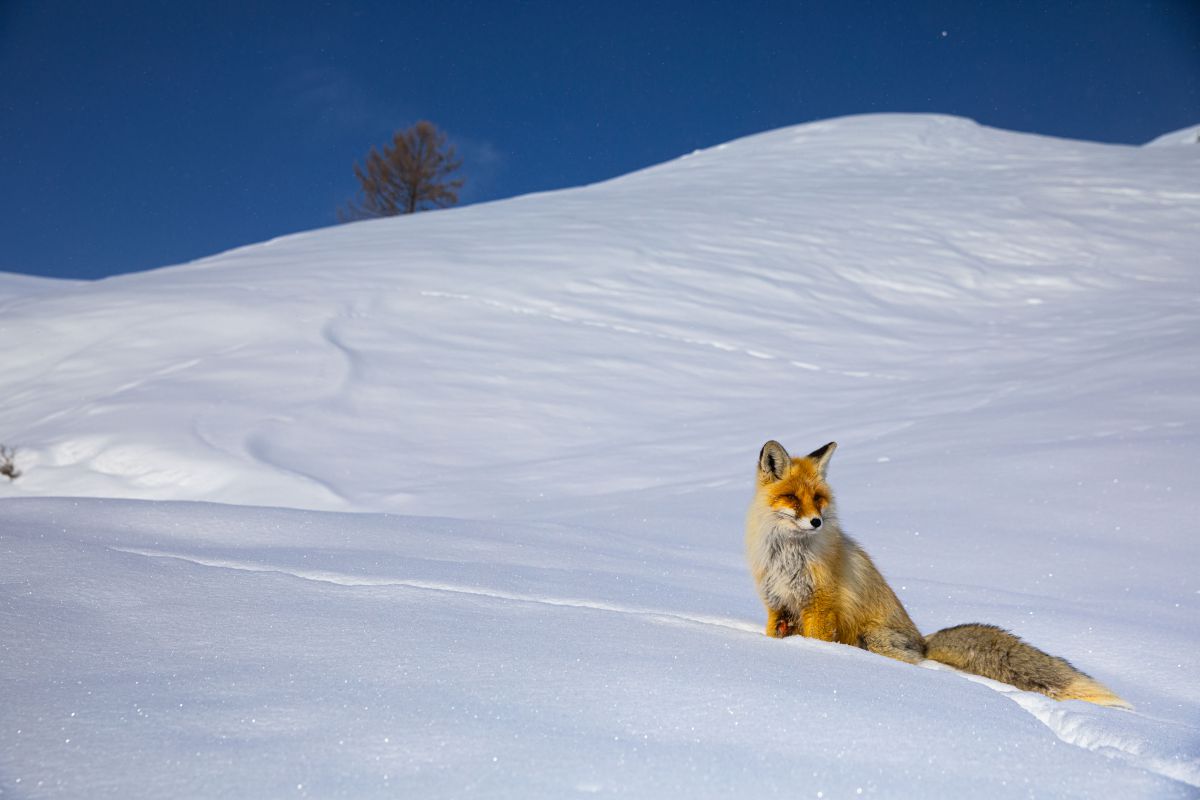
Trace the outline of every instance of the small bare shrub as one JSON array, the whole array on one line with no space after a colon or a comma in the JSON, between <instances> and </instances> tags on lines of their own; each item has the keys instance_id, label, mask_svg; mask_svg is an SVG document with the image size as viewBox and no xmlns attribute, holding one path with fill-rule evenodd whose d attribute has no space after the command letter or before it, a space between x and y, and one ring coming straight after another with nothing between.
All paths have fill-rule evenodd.
<instances>
[{"instance_id":1,"label":"small bare shrub","mask_svg":"<svg viewBox=\"0 0 1200 800\"><path fill-rule=\"evenodd\" d=\"M0 475L7 476L11 482L22 475L21 471L17 469L14 462L15 454L15 449L0 444Z\"/></svg>"}]
</instances>

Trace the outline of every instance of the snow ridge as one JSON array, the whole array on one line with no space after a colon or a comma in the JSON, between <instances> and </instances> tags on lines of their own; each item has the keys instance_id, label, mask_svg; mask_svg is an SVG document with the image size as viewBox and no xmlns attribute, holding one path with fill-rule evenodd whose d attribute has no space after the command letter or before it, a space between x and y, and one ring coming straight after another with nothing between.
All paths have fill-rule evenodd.
<instances>
[{"instance_id":1,"label":"snow ridge","mask_svg":"<svg viewBox=\"0 0 1200 800\"><path fill-rule=\"evenodd\" d=\"M805 796L1194 797L1200 782L1200 682L1192 666L1200 635L1200 543L1187 522L1200 517L1200 372L1194 354L1200 322L1200 147L1123 147L1024 135L933 115L864 115L763 133L597 185L407 218L365 222L290 236L168 269L75 285L0 277L0 443L16 447L21 479L0 486L0 797L257 797ZM759 446L771 438L798 452L839 441L831 472L842 522L871 554L923 631L976 619L1000 625L1093 675L1136 706L1131 714L978 685L822 641L768 639L742 552L742 527Z\"/></svg>"}]
</instances>

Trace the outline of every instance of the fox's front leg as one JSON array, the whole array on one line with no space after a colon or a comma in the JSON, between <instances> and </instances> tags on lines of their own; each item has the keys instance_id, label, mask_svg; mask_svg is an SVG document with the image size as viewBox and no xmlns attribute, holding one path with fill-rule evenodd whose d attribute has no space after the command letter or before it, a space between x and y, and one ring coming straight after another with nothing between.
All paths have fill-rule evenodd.
<instances>
[{"instance_id":1,"label":"fox's front leg","mask_svg":"<svg viewBox=\"0 0 1200 800\"><path fill-rule=\"evenodd\" d=\"M785 610L768 608L768 616L766 626L766 635L775 638L781 638L800 633L799 627L789 613Z\"/></svg>"}]
</instances>

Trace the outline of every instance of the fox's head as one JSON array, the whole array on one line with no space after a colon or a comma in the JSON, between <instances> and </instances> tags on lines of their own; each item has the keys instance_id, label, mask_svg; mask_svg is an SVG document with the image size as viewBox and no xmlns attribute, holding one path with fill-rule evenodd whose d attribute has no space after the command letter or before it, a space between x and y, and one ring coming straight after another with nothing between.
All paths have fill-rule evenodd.
<instances>
[{"instance_id":1,"label":"fox's head","mask_svg":"<svg viewBox=\"0 0 1200 800\"><path fill-rule=\"evenodd\" d=\"M803 457L792 459L781 444L773 440L765 444L760 453L758 465L758 487L759 497L781 521L803 531L820 529L827 514L832 514L832 494L825 480L826 468L837 445L831 442Z\"/></svg>"}]
</instances>

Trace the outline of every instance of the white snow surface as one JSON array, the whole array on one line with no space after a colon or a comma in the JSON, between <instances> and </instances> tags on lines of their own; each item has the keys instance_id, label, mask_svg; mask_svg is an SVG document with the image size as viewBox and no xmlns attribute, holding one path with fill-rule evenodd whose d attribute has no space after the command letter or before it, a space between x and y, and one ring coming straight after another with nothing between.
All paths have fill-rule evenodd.
<instances>
[{"instance_id":1,"label":"white snow surface","mask_svg":"<svg viewBox=\"0 0 1200 800\"><path fill-rule=\"evenodd\" d=\"M1124 147L1015 134L940 115L874 115L830 120L749 137L605 183L484 205L297 234L170 268L84 284L0 278L0 443L15 446L20 478L0 488L0 797L311 797L1196 797L1200 792L1200 469L1200 147ZM913 667L839 644L768 638L741 546L758 448L771 437L800 453L837 439L831 475L843 524L873 556L923 631L972 620L1000 624L1098 678L1135 706L1133 713L1052 700L937 666Z\"/></svg>"},{"instance_id":2,"label":"white snow surface","mask_svg":"<svg viewBox=\"0 0 1200 800\"><path fill-rule=\"evenodd\" d=\"M1200 144L1200 125L1193 125L1185 128L1170 132L1159 136L1147 143L1146 146L1154 146L1193 145Z\"/></svg>"}]
</instances>

